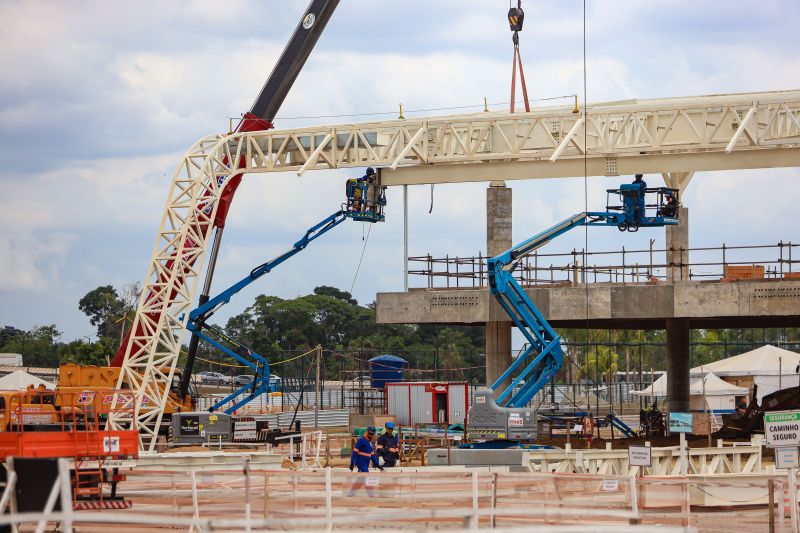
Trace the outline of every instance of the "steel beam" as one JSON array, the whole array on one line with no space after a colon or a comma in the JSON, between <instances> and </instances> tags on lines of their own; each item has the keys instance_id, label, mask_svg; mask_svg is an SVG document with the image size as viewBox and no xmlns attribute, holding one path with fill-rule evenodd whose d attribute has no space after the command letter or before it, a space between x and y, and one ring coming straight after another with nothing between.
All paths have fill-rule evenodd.
<instances>
[{"instance_id":1,"label":"steel beam","mask_svg":"<svg viewBox=\"0 0 800 533\"><path fill-rule=\"evenodd\" d=\"M638 172L664 173L797 166L796 148L800 148L800 91L785 91L594 104L587 107L587 112L573 113L571 107L541 108L525 113L495 112L395 120L230 134L225 140L228 152L246 154L246 172L294 171L300 174L312 170L371 166L384 168L383 183L389 185L583 176L585 156L591 176L610 176Z\"/></svg>"},{"instance_id":2,"label":"steel beam","mask_svg":"<svg viewBox=\"0 0 800 533\"><path fill-rule=\"evenodd\" d=\"M719 152L644 154L617 157L589 156L586 167L588 177L630 175L641 173L664 173L769 168L800 167L800 147L775 147L774 149L735 151L728 155ZM439 183L481 182L502 179L506 181L575 177L584 175L584 162L582 158L572 158L552 163L546 160L505 162L501 161L470 165L464 164L401 167L394 171L388 169L382 170L382 184L387 186ZM613 174L608 171L609 166L617 168Z\"/></svg>"}]
</instances>

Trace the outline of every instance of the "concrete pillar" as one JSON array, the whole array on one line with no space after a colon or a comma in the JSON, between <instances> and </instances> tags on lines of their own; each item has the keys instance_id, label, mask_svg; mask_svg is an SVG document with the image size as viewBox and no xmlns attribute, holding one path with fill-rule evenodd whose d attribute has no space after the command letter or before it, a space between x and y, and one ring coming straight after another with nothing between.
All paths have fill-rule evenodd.
<instances>
[{"instance_id":1,"label":"concrete pillar","mask_svg":"<svg viewBox=\"0 0 800 533\"><path fill-rule=\"evenodd\" d=\"M689 254L688 250L689 246L689 209L682 206L679 210L679 224L674 226L666 226L666 247L667 251L666 258L668 265L676 265L667 268L667 282L689 281Z\"/></svg>"},{"instance_id":2,"label":"concrete pillar","mask_svg":"<svg viewBox=\"0 0 800 533\"><path fill-rule=\"evenodd\" d=\"M492 182L487 190L487 252L490 257L503 252L512 246L512 190L505 186L505 182ZM486 322L486 373L487 385L491 385L511 364L511 337L512 321L498 320ZM505 313L500 305L493 298L490 304L490 318L505 318Z\"/></svg>"},{"instance_id":3,"label":"concrete pillar","mask_svg":"<svg viewBox=\"0 0 800 533\"><path fill-rule=\"evenodd\" d=\"M690 333L689 320L685 318L666 319L667 349L667 403L669 412L689 412L690 382Z\"/></svg>"}]
</instances>

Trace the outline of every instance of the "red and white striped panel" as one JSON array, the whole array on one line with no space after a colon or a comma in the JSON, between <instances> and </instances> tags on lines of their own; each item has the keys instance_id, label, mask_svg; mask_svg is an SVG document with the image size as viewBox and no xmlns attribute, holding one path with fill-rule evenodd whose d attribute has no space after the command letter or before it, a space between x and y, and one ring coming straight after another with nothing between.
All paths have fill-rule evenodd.
<instances>
[{"instance_id":1,"label":"red and white striped panel","mask_svg":"<svg viewBox=\"0 0 800 533\"><path fill-rule=\"evenodd\" d=\"M132 502L121 500L93 500L83 501L73 501L73 510L77 511L88 510L122 509L128 509L132 508Z\"/></svg>"}]
</instances>

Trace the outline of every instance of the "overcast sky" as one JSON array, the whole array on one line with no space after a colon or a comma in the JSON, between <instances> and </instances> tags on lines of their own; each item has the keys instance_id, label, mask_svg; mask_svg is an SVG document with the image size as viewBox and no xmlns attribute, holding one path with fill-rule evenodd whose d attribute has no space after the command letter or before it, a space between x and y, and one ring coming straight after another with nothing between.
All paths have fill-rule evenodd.
<instances>
[{"instance_id":1,"label":"overcast sky","mask_svg":"<svg viewBox=\"0 0 800 533\"><path fill-rule=\"evenodd\" d=\"M94 329L76 307L81 295L102 284L120 285L144 278L173 171L181 156L199 137L227 129L228 120L249 108L308 1L48 2L5 0L0 7L0 160L4 205L0 215L0 324L26 328L55 322L67 340L93 334ZM292 117L393 111L401 101L410 110L507 101L510 87L511 37L505 17L509 2L497 0L419 1L342 0L279 114L276 127L360 120L356 118L296 120ZM648 98L800 88L799 1L587 1L588 101ZM307 227L339 208L344 180L356 170L248 176L243 180L230 215L214 286L219 289L244 276L254 266L290 246ZM691 210L690 240L693 247L800 240L800 169L706 173L696 175L683 201ZM535 99L582 92L582 2L577 0L525 1L526 18L521 45L529 91ZM410 187L410 255L474 255L485 249L485 184L436 186L431 215L429 186ZM240 313L260 292L293 298L325 283L350 290L362 248L362 224L346 223L239 296L228 308ZM362 304L373 300L377 292L403 289L401 190L390 190L386 223L373 227L354 293ZM515 241L526 237L583 208L583 178L513 183ZM663 246L663 229L632 235L598 229L588 235L592 250L643 247L651 237ZM590 202L600 208L605 200L601 192L618 181L597 177L590 182ZM582 231L550 245L548 251L567 251L584 243ZM661 185L660 176L647 176L650 185Z\"/></svg>"}]
</instances>

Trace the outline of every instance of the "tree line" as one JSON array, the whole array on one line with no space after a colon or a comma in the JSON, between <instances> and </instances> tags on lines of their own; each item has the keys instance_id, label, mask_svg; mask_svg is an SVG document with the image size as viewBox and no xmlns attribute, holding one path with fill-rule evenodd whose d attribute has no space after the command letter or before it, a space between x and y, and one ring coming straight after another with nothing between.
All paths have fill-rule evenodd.
<instances>
[{"instance_id":1,"label":"tree line","mask_svg":"<svg viewBox=\"0 0 800 533\"><path fill-rule=\"evenodd\" d=\"M481 385L485 378L485 339L483 326L395 325L376 324L375 302L362 306L349 292L328 286L318 286L309 294L289 299L266 295L257 296L251 305L216 328L268 359L273 372L285 377L303 377L310 374L310 357L297 357L318 345L323 346L323 375L328 379L351 379L367 368L366 361L375 355L392 354L407 359L409 367L407 376L416 379L464 380ZM130 283L118 289L110 285L100 286L86 293L78 302L78 307L96 329L96 341L88 337L66 342L55 324L38 326L26 331L8 327L0 330L0 352L22 354L25 366L55 367L64 362L105 365L131 326L140 292L140 284ZM664 331L560 329L564 350L564 362L557 378L561 382L611 382L618 371L634 372L666 369L666 340ZM692 365L704 364L769 343L796 350L800 347L800 328L692 330ZM230 366L234 361L211 346L201 341L195 371L210 370L233 374L248 373L247 369Z\"/></svg>"}]
</instances>

